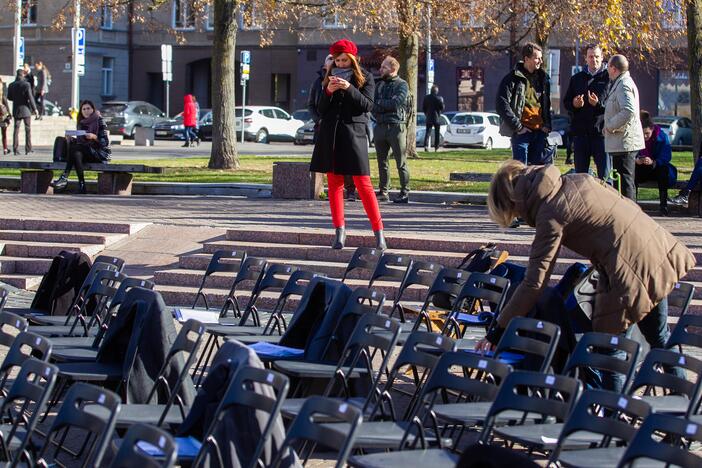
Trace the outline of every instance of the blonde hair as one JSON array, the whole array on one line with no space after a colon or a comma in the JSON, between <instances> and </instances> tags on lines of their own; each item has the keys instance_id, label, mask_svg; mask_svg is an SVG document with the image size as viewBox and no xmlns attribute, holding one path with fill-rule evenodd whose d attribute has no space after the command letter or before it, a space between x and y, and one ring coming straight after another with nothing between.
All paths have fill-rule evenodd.
<instances>
[{"instance_id":1,"label":"blonde hair","mask_svg":"<svg viewBox=\"0 0 702 468\"><path fill-rule=\"evenodd\" d=\"M392 56L389 55L384 58L390 63L390 64L392 68L394 71L398 71L400 69L400 65L399 61Z\"/></svg>"},{"instance_id":2,"label":"blonde hair","mask_svg":"<svg viewBox=\"0 0 702 468\"><path fill-rule=\"evenodd\" d=\"M356 83L355 84L358 89L362 88L365 84L366 80L364 75L362 71L357 57L349 53L345 53L349 58L351 62L351 66ZM323 86L326 87L329 81L329 75L327 75L323 81ZM337 54L333 54L334 58L338 57L341 53Z\"/></svg>"},{"instance_id":3,"label":"blonde hair","mask_svg":"<svg viewBox=\"0 0 702 468\"><path fill-rule=\"evenodd\" d=\"M514 198L514 180L523 173L526 168L524 164L516 160L508 160L502 164L492 178L489 190L487 202L489 215L491 219L501 227L508 227L517 216Z\"/></svg>"}]
</instances>

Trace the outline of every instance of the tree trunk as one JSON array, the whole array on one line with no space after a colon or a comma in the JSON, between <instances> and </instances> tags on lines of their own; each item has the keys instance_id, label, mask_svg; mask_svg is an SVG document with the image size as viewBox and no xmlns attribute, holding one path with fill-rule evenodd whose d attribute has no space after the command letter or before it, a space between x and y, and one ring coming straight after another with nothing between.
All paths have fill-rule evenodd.
<instances>
[{"instance_id":1,"label":"tree trunk","mask_svg":"<svg viewBox=\"0 0 702 468\"><path fill-rule=\"evenodd\" d=\"M416 146L416 116L418 101L418 72L419 38L415 28L407 27L402 27L402 24L407 25L416 24L417 19L416 2L412 0L405 0L400 3L398 10L398 15L401 25L399 29L399 50L400 76L408 83L409 91L414 101L408 121L407 134L406 153L409 158L418 158Z\"/></svg>"},{"instance_id":2,"label":"tree trunk","mask_svg":"<svg viewBox=\"0 0 702 468\"><path fill-rule=\"evenodd\" d=\"M239 167L239 162L236 145L237 137L235 121L235 91L236 87L235 72L235 52L236 36L238 27L236 13L238 5L238 0L214 0L214 28L213 51L211 64L212 76L212 104L213 120L212 147L208 167L212 169L235 169Z\"/></svg>"},{"instance_id":3,"label":"tree trunk","mask_svg":"<svg viewBox=\"0 0 702 468\"><path fill-rule=\"evenodd\" d=\"M700 133L702 130L702 79L701 75L702 59L702 0L689 0L687 8L688 59L691 103L691 117L693 129L692 133L693 137L693 150L695 162L700 156L699 151L702 141L702 137Z\"/></svg>"}]
</instances>

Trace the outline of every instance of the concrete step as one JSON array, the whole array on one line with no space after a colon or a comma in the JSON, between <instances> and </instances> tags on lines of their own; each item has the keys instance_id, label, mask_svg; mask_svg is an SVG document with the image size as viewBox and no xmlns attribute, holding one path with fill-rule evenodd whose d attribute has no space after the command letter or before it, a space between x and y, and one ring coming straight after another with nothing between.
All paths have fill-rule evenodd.
<instances>
[{"instance_id":1,"label":"concrete step","mask_svg":"<svg viewBox=\"0 0 702 468\"><path fill-rule=\"evenodd\" d=\"M104 245L86 244L81 244L63 243L59 244L39 242L23 242L9 241L4 243L4 250L0 254L12 257L37 257L52 258L57 255L62 251L80 252L84 253L92 258L104 249Z\"/></svg>"},{"instance_id":2,"label":"concrete step","mask_svg":"<svg viewBox=\"0 0 702 468\"><path fill-rule=\"evenodd\" d=\"M2 282L23 290L35 290L40 284L43 276L35 275L13 274L0 274L0 282Z\"/></svg>"},{"instance_id":3,"label":"concrete step","mask_svg":"<svg viewBox=\"0 0 702 468\"><path fill-rule=\"evenodd\" d=\"M10 274L15 272L15 262L12 257L8 257L0 256L0 274Z\"/></svg>"},{"instance_id":4,"label":"concrete step","mask_svg":"<svg viewBox=\"0 0 702 468\"><path fill-rule=\"evenodd\" d=\"M79 244L100 244L106 246L111 245L127 237L127 234L98 233L88 232L55 231L0 230L0 240L28 241L37 242L63 243L63 242Z\"/></svg>"},{"instance_id":5,"label":"concrete step","mask_svg":"<svg viewBox=\"0 0 702 468\"><path fill-rule=\"evenodd\" d=\"M42 275L47 272L52 262L52 258L28 258L20 257L0 256L0 272L34 275ZM12 271L5 271L3 265L12 265Z\"/></svg>"},{"instance_id":6,"label":"concrete step","mask_svg":"<svg viewBox=\"0 0 702 468\"><path fill-rule=\"evenodd\" d=\"M148 223L132 223L106 222L63 220L26 219L8 218L0 218L0 230L19 230L42 231L65 231L88 232L114 234L134 234L150 224Z\"/></svg>"}]
</instances>

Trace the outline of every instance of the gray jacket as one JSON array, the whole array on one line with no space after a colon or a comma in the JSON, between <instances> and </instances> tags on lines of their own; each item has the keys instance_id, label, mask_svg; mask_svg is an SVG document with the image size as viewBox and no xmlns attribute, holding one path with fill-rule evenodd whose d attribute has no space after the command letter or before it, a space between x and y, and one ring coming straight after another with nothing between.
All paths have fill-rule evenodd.
<instances>
[{"instance_id":1,"label":"gray jacket","mask_svg":"<svg viewBox=\"0 0 702 468\"><path fill-rule=\"evenodd\" d=\"M372 114L378 124L403 124L407 122L407 104L409 92L409 88L407 82L398 76L379 80L376 85Z\"/></svg>"},{"instance_id":2,"label":"gray jacket","mask_svg":"<svg viewBox=\"0 0 702 468\"><path fill-rule=\"evenodd\" d=\"M604 123L605 150L609 153L618 153L638 151L646 147L639 115L640 111L639 93L636 85L628 72L623 72L617 79L611 82L605 103Z\"/></svg>"}]
</instances>

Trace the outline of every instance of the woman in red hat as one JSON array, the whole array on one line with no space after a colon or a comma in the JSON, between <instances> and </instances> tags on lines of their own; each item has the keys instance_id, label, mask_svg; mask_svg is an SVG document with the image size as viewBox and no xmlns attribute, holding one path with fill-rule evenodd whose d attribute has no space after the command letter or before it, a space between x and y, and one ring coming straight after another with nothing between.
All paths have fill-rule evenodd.
<instances>
[{"instance_id":1,"label":"woman in red hat","mask_svg":"<svg viewBox=\"0 0 702 468\"><path fill-rule=\"evenodd\" d=\"M336 238L332 248L343 249L346 238L343 201L344 175L351 175L376 238L377 248L386 249L386 244L383 234L383 226L378 204L370 178L368 155L368 142L366 134L367 113L372 111L375 85L372 75L360 67L357 57L358 51L355 43L344 39L333 44L330 48L330 52L334 58L334 64L322 83L323 92L319 100L318 108L321 119L318 135L311 162L310 171L327 173L328 191L333 224L336 230Z\"/></svg>"}]
</instances>

